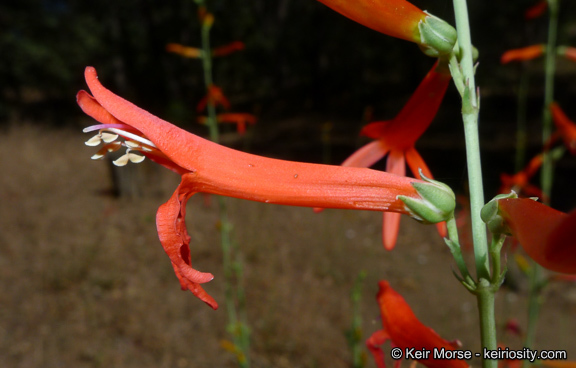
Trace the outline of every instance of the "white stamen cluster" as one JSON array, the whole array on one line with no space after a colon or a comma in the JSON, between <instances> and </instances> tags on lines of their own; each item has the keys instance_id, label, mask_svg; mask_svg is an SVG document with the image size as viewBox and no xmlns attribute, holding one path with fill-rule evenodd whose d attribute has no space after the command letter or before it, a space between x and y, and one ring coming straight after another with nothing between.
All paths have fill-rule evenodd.
<instances>
[{"instance_id":1,"label":"white stamen cluster","mask_svg":"<svg viewBox=\"0 0 576 368\"><path fill-rule=\"evenodd\" d=\"M91 159L102 159L106 153L118 151L122 147L126 147L126 153L112 163L117 166L125 166L128 162L139 163L145 159L145 156L137 155L131 151L137 151L152 152L152 149L156 147L151 141L135 134L116 128L108 128L106 129L101 129L97 134L84 143L89 146L97 146L104 142L104 145L99 149L97 153L92 156ZM117 140L120 135L124 140L123 142Z\"/></svg>"}]
</instances>

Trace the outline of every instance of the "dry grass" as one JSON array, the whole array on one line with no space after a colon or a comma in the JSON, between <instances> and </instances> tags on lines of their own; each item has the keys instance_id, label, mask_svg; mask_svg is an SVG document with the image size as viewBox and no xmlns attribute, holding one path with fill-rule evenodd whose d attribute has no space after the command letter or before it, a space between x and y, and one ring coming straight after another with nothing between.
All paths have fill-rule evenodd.
<instances>
[{"instance_id":1,"label":"dry grass","mask_svg":"<svg viewBox=\"0 0 576 368\"><path fill-rule=\"evenodd\" d=\"M0 191L0 359L3 367L234 367L233 358L220 347L220 340L227 338L225 310L213 311L188 293L182 292L158 240L154 222L155 211L176 187L179 178L164 169L147 172L149 194L139 201L117 200L98 194L110 186L106 165L88 160L92 152L81 143L87 138L74 131L46 131L30 126L19 126L0 133L0 165L2 172ZM253 332L253 367L349 367L349 355L344 334L350 319L349 292L360 269L369 272L363 295L364 334L368 335L379 327L377 307L374 298L378 279L389 279L410 303L418 316L446 338L462 340L465 348L476 350L478 342L475 301L451 276L451 256L433 229L405 219L397 249L386 254L380 243L381 214L368 212L328 211L318 215L309 210L229 200L235 236L245 258L248 319ZM206 289L223 305L223 283L215 208L205 208L199 195L188 204L188 223L192 238L192 255L195 266L216 276ZM576 329L576 286L556 284L549 290L538 341L540 348L569 349L569 358L576 359L573 334ZM499 298L500 321L509 316L525 321L525 299L522 293L503 292Z\"/></svg>"}]
</instances>

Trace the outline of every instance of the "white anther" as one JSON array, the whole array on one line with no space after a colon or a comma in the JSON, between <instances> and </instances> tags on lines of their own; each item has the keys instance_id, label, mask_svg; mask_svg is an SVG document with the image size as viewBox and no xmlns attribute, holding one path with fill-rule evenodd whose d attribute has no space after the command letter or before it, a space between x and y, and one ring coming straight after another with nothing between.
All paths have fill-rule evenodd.
<instances>
[{"instance_id":1,"label":"white anther","mask_svg":"<svg viewBox=\"0 0 576 368\"><path fill-rule=\"evenodd\" d=\"M118 135L105 132L102 132L101 134L101 138L105 143L109 143L115 141L118 137Z\"/></svg>"},{"instance_id":2,"label":"white anther","mask_svg":"<svg viewBox=\"0 0 576 368\"><path fill-rule=\"evenodd\" d=\"M94 136L84 143L88 146L97 146L102 142L100 134L98 134Z\"/></svg>"},{"instance_id":3,"label":"white anther","mask_svg":"<svg viewBox=\"0 0 576 368\"><path fill-rule=\"evenodd\" d=\"M136 142L132 141L125 141L125 145L130 148L139 148L140 146L141 145Z\"/></svg>"},{"instance_id":4,"label":"white anther","mask_svg":"<svg viewBox=\"0 0 576 368\"><path fill-rule=\"evenodd\" d=\"M113 161L113 164L117 166L125 166L129 161L134 163L138 163L142 162L145 158L144 156L141 156L128 152L126 154L117 159L117 160Z\"/></svg>"}]
</instances>

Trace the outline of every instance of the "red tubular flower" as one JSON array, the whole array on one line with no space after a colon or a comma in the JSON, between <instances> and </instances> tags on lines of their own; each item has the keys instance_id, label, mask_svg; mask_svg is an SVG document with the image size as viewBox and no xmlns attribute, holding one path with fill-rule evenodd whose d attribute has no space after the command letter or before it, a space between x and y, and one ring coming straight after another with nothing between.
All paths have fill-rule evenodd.
<instances>
[{"instance_id":1,"label":"red tubular flower","mask_svg":"<svg viewBox=\"0 0 576 368\"><path fill-rule=\"evenodd\" d=\"M354 21L379 32L398 38L419 44L424 49L431 49L435 51L429 56L437 56L450 53L456 41L456 32L452 26L442 20L423 11L405 0L358 0L354 1L344 0L317 0L335 11Z\"/></svg>"},{"instance_id":2,"label":"red tubular flower","mask_svg":"<svg viewBox=\"0 0 576 368\"><path fill-rule=\"evenodd\" d=\"M385 341L390 340L392 345L403 350L415 348L414 351L431 351L435 349L448 351L457 350L457 343L452 343L442 338L433 330L420 322L402 296L392 289L387 281L380 281L377 299L380 307L383 329L372 335L367 341L367 346L376 361L378 368L385 368L383 351L380 347ZM449 360L433 359L430 355L427 359L417 360L421 364L430 368L467 368L466 360L454 359Z\"/></svg>"},{"instance_id":3,"label":"red tubular flower","mask_svg":"<svg viewBox=\"0 0 576 368\"><path fill-rule=\"evenodd\" d=\"M544 195L540 188L529 183L529 181L539 169L542 164L543 156L540 154L535 156L523 170L513 175L502 173L500 177L502 184L499 190L499 193L510 193L511 191L528 196L533 196L543 198Z\"/></svg>"},{"instance_id":4,"label":"red tubular flower","mask_svg":"<svg viewBox=\"0 0 576 368\"><path fill-rule=\"evenodd\" d=\"M525 61L534 59L544 54L545 50L545 45L540 44L536 45L533 45L522 48L509 50L504 53L501 58L501 63L504 64L515 61Z\"/></svg>"},{"instance_id":5,"label":"red tubular flower","mask_svg":"<svg viewBox=\"0 0 576 368\"><path fill-rule=\"evenodd\" d=\"M512 198L514 199L502 199L498 201L498 209L510 234L516 238L529 256L542 266L553 271L572 274L576 273L576 210L568 214L553 209L543 204L530 199Z\"/></svg>"},{"instance_id":6,"label":"red tubular flower","mask_svg":"<svg viewBox=\"0 0 576 368\"><path fill-rule=\"evenodd\" d=\"M166 50L169 52L175 53L188 58L201 58L202 56L202 50L198 48L190 47L175 43L170 43L166 45Z\"/></svg>"},{"instance_id":7,"label":"red tubular flower","mask_svg":"<svg viewBox=\"0 0 576 368\"><path fill-rule=\"evenodd\" d=\"M101 85L94 68L88 67L85 72L86 81L94 97L82 90L77 95L77 102L84 112L103 124L87 128L85 132L99 130L98 134L86 143L93 146L105 142L103 153L112 148L127 147L127 153L114 163L124 165L129 161L138 162L143 159L136 152L168 168L182 176L182 181L170 199L159 208L157 215L157 227L161 243L169 257L183 289L188 289L213 308L217 307L216 302L202 288L200 284L210 281L214 276L192 269L190 261L189 238L185 225L185 206L188 199L197 192L209 193L269 203L299 206L382 211L409 212L402 199L423 199L414 185L432 185L427 182L367 169L301 163L266 158L233 150L198 137L154 116L116 95ZM120 135L126 142L116 142ZM101 158L103 154L97 154L92 158Z\"/></svg>"},{"instance_id":8,"label":"red tubular flower","mask_svg":"<svg viewBox=\"0 0 576 368\"><path fill-rule=\"evenodd\" d=\"M246 124L252 124L252 125L256 123L256 118L254 115L246 113L224 113L222 114L217 114L216 118L218 123L232 123L237 125L237 132L242 136L246 131ZM205 124L207 119L204 115L198 118L198 123Z\"/></svg>"},{"instance_id":9,"label":"red tubular flower","mask_svg":"<svg viewBox=\"0 0 576 368\"><path fill-rule=\"evenodd\" d=\"M207 104L220 105L226 109L230 109L230 104L228 100L220 87L211 84L208 88L208 92L206 96L201 99L197 106L197 111L200 112L206 108Z\"/></svg>"},{"instance_id":10,"label":"red tubular flower","mask_svg":"<svg viewBox=\"0 0 576 368\"><path fill-rule=\"evenodd\" d=\"M235 41L231 43L226 45L215 48L212 51L212 56L216 57L221 56L225 56L237 51L243 50L245 47L244 43L240 41Z\"/></svg>"},{"instance_id":11,"label":"red tubular flower","mask_svg":"<svg viewBox=\"0 0 576 368\"><path fill-rule=\"evenodd\" d=\"M414 146L416 141L428 127L436 115L451 79L450 75L441 70L437 62L429 72L406 104L394 119L381 122L373 122L362 129L361 134L376 140L355 151L341 166L364 167L370 167L388 154L386 171L402 176L406 174L405 163L407 163L414 175L420 179L419 169L428 179L433 177L428 167ZM383 241L385 248L389 250L394 248L398 234L400 217L392 213L384 213L384 224ZM445 225L440 224L439 229L441 236L446 236Z\"/></svg>"},{"instance_id":12,"label":"red tubular flower","mask_svg":"<svg viewBox=\"0 0 576 368\"><path fill-rule=\"evenodd\" d=\"M319 0L320 2L346 17L351 19L358 23L377 31L394 37L417 43L421 42L418 28L418 24L426 19L427 14L415 6L405 0L360 0L352 2L345 0Z\"/></svg>"},{"instance_id":13,"label":"red tubular flower","mask_svg":"<svg viewBox=\"0 0 576 368\"><path fill-rule=\"evenodd\" d=\"M567 149L571 152L572 155L576 155L576 124L568 118L560 107L557 103L553 102L550 107L553 117L554 122L558 130L559 135L561 136Z\"/></svg>"},{"instance_id":14,"label":"red tubular flower","mask_svg":"<svg viewBox=\"0 0 576 368\"><path fill-rule=\"evenodd\" d=\"M576 48L564 46L565 47L559 47L558 49L559 53L569 60L575 62L576 62Z\"/></svg>"},{"instance_id":15,"label":"red tubular flower","mask_svg":"<svg viewBox=\"0 0 576 368\"><path fill-rule=\"evenodd\" d=\"M547 0L541 0L529 8L525 11L525 19L529 20L534 19L539 17L546 11L548 7Z\"/></svg>"}]
</instances>

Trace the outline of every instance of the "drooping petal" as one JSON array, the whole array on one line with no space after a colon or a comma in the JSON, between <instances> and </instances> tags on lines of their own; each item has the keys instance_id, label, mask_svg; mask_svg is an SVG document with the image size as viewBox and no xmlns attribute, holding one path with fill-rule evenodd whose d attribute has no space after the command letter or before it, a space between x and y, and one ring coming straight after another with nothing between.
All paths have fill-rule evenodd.
<instances>
[{"instance_id":1,"label":"drooping petal","mask_svg":"<svg viewBox=\"0 0 576 368\"><path fill-rule=\"evenodd\" d=\"M569 214L555 210L543 204L530 199L515 198L498 200L498 209L511 233L519 242L529 256L542 266L553 271L564 273L576 273L576 210Z\"/></svg>"},{"instance_id":2,"label":"drooping petal","mask_svg":"<svg viewBox=\"0 0 576 368\"><path fill-rule=\"evenodd\" d=\"M421 323L414 314L410 307L399 293L393 290L387 281L380 281L379 285L380 289L377 298L380 307L383 329L388 335L393 344L401 349L412 348L419 350L433 351L435 349L455 350L454 344L440 337L435 331ZM433 359L431 355L429 359L423 359L418 362L430 368L467 368L468 365L465 360L460 360L456 359L450 360Z\"/></svg>"},{"instance_id":3,"label":"drooping petal","mask_svg":"<svg viewBox=\"0 0 576 368\"><path fill-rule=\"evenodd\" d=\"M386 250L392 250L396 243L398 235L400 223L400 214L389 212L385 212L383 215L383 244ZM405 162L403 152L391 151L387 159L386 171L401 176L405 176Z\"/></svg>"},{"instance_id":4,"label":"drooping petal","mask_svg":"<svg viewBox=\"0 0 576 368\"><path fill-rule=\"evenodd\" d=\"M378 330L369 337L366 341L366 346L372 355L377 367L380 368L386 368L384 353L381 347L386 341L390 340L390 336L388 334L385 330Z\"/></svg>"},{"instance_id":5,"label":"drooping petal","mask_svg":"<svg viewBox=\"0 0 576 368\"><path fill-rule=\"evenodd\" d=\"M363 167L367 168L373 165L380 160L387 154L389 150L382 141L377 140L369 143L359 149L346 159L342 164L342 166L355 167Z\"/></svg>"},{"instance_id":6,"label":"drooping petal","mask_svg":"<svg viewBox=\"0 0 576 368\"><path fill-rule=\"evenodd\" d=\"M213 275L209 273L205 273L195 270L191 266L189 242L190 244L190 237L187 232L185 222L186 203L189 197L194 193L188 191L189 183L189 174L184 174L182 181L170 199L158 209L156 220L158 233L160 241L165 251L170 259L176 274L180 281L183 290L188 289L213 308L217 309L217 303L202 288L199 284L213 280Z\"/></svg>"}]
</instances>

